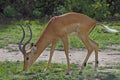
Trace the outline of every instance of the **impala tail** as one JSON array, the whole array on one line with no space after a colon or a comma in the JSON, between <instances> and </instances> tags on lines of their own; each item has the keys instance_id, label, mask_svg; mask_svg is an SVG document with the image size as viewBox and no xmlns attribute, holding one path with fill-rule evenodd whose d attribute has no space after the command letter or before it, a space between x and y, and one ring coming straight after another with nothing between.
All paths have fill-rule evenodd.
<instances>
[{"instance_id":1,"label":"impala tail","mask_svg":"<svg viewBox=\"0 0 120 80\"><path fill-rule=\"evenodd\" d=\"M115 32L113 33L120 32L118 30L109 28L109 27L103 24L99 23L96 24L103 26L101 27L103 27L109 32Z\"/></svg>"}]
</instances>

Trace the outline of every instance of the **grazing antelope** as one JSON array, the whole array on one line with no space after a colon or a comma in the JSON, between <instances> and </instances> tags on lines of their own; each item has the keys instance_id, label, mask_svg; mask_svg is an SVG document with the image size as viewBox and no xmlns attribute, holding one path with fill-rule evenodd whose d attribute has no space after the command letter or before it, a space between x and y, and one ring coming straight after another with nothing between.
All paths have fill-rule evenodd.
<instances>
[{"instance_id":1,"label":"grazing antelope","mask_svg":"<svg viewBox=\"0 0 120 80\"><path fill-rule=\"evenodd\" d=\"M67 61L67 74L71 73L70 72L70 63L69 59L68 44L68 35L74 32L78 34L77 35L82 41L86 47L88 51L85 59L83 63L82 64L81 69L81 73L86 64L89 58L89 57L94 50L95 52L95 68L99 67L98 66L98 44L89 38L89 36L90 32L94 29L97 24L100 25L106 29L107 31L112 32L118 32L118 31L114 29L110 29L110 28L102 24L91 18L86 15L79 13L71 12L58 16L56 16L50 19L45 29L35 44L31 44L33 45L27 50L25 49L27 44L29 43L32 38L32 31L30 27L30 25L28 25L28 27L30 31L30 37L28 41L24 44L22 43L25 37L25 31L22 25L20 25L23 32L23 36L21 40L20 41L19 46L19 50L23 53L24 59L24 70L26 70L30 68L30 67L42 53L49 44L52 44L50 52L50 55L47 67L46 68L47 71L50 67L51 61L55 47L56 47L56 43L61 39L64 45L64 49Z\"/></svg>"}]
</instances>

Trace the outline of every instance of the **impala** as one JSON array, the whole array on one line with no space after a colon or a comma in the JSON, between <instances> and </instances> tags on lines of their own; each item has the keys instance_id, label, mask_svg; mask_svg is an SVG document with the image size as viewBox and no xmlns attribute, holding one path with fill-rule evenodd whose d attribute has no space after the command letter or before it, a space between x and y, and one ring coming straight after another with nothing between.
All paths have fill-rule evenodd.
<instances>
[{"instance_id":1,"label":"impala","mask_svg":"<svg viewBox=\"0 0 120 80\"><path fill-rule=\"evenodd\" d=\"M30 25L27 25L30 31L30 37L28 41L24 44L22 43L25 37L25 31L22 25L20 25L23 32L23 35L21 40L20 41L19 46L19 50L23 53L24 59L24 65L23 70L28 70L30 67L42 53L49 44L52 44L51 47L49 60L46 69L47 71L50 67L51 61L55 47L56 47L56 43L61 39L64 45L64 49L67 61L67 74L71 73L70 72L70 63L69 59L68 44L68 35L74 32L78 34L77 35L82 41L86 47L88 51L86 57L81 66L81 68L80 72L82 72L83 68L85 67L88 60L92 52L95 51L95 68L99 67L98 66L98 44L89 38L89 36L90 32L94 29L96 25L99 25L105 28L107 31L112 32L118 32L117 30L113 29L111 29L108 27L89 17L86 15L79 13L71 12L58 16L54 16L56 17L51 18L47 24L45 29L39 38L34 45L33 43L28 50L25 49L27 44L29 43L32 38L32 31L30 27Z\"/></svg>"}]
</instances>

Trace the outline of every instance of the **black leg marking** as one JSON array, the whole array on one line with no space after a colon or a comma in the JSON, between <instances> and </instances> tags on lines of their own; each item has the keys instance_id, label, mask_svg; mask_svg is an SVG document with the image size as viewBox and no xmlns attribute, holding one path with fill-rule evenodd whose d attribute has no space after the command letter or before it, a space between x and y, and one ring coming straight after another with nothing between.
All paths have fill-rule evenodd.
<instances>
[{"instance_id":1,"label":"black leg marking","mask_svg":"<svg viewBox=\"0 0 120 80\"><path fill-rule=\"evenodd\" d=\"M69 75L73 72L71 70L67 70L66 73L66 75Z\"/></svg>"},{"instance_id":2,"label":"black leg marking","mask_svg":"<svg viewBox=\"0 0 120 80\"><path fill-rule=\"evenodd\" d=\"M27 57L26 60L29 60L29 57Z\"/></svg>"},{"instance_id":3,"label":"black leg marking","mask_svg":"<svg viewBox=\"0 0 120 80\"><path fill-rule=\"evenodd\" d=\"M84 63L85 68L86 67L86 63Z\"/></svg>"},{"instance_id":4,"label":"black leg marking","mask_svg":"<svg viewBox=\"0 0 120 80\"><path fill-rule=\"evenodd\" d=\"M99 64L99 61L95 62L98 64Z\"/></svg>"},{"instance_id":5,"label":"black leg marking","mask_svg":"<svg viewBox=\"0 0 120 80\"><path fill-rule=\"evenodd\" d=\"M79 75L82 75L82 71L81 72L80 70Z\"/></svg>"}]
</instances>

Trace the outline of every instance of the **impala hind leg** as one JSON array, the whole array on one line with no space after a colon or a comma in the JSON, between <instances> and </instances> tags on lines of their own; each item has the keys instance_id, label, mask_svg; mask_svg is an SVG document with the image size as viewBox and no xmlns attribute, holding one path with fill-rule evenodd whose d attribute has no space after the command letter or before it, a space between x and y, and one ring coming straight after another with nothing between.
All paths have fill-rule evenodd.
<instances>
[{"instance_id":1,"label":"impala hind leg","mask_svg":"<svg viewBox=\"0 0 120 80\"><path fill-rule=\"evenodd\" d=\"M52 58L56 45L57 41L53 41L52 44L50 52L49 60L46 68L44 71L47 71L50 67Z\"/></svg>"},{"instance_id":2,"label":"impala hind leg","mask_svg":"<svg viewBox=\"0 0 120 80\"><path fill-rule=\"evenodd\" d=\"M89 40L88 36L84 35L85 36L81 35L80 37L83 42L85 45L88 51L84 61L83 62L81 67L80 74L81 74L84 68L85 67L88 60L90 56L94 49L90 41Z\"/></svg>"},{"instance_id":3,"label":"impala hind leg","mask_svg":"<svg viewBox=\"0 0 120 80\"><path fill-rule=\"evenodd\" d=\"M95 42L93 40L89 39L94 48L95 54L95 70L97 70L98 64L99 63L98 58L98 47L99 45Z\"/></svg>"},{"instance_id":4,"label":"impala hind leg","mask_svg":"<svg viewBox=\"0 0 120 80\"><path fill-rule=\"evenodd\" d=\"M66 75L69 75L71 73L70 68L70 66L69 55L68 48L68 37L67 36L63 38L62 39L64 45L64 49L67 61L67 68L68 66L67 70Z\"/></svg>"}]
</instances>

